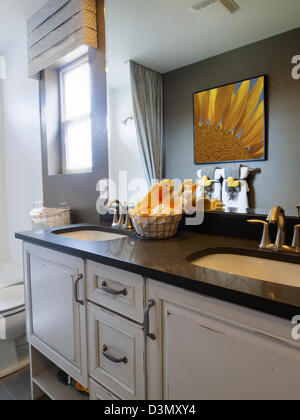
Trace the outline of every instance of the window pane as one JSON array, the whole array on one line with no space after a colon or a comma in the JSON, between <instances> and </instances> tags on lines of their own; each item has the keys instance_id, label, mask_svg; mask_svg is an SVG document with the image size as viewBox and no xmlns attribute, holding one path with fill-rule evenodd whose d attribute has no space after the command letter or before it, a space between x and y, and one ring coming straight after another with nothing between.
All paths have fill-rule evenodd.
<instances>
[{"instance_id":1,"label":"window pane","mask_svg":"<svg viewBox=\"0 0 300 420\"><path fill-rule=\"evenodd\" d=\"M70 123L67 124L65 132L66 160L66 170L68 171L84 169L92 169L92 158L91 135L91 122L90 118L85 118L87 119Z\"/></svg>"},{"instance_id":2,"label":"window pane","mask_svg":"<svg viewBox=\"0 0 300 420\"><path fill-rule=\"evenodd\" d=\"M91 111L91 101L90 82L89 63L83 63L83 64L65 71L63 73L64 97L64 120L68 120L83 115L89 114Z\"/></svg>"}]
</instances>

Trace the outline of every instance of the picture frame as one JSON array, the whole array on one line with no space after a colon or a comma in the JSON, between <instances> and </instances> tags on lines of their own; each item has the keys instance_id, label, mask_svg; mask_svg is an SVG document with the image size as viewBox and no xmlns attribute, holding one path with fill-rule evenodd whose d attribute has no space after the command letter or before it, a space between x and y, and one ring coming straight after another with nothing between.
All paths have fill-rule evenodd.
<instances>
[{"instance_id":1,"label":"picture frame","mask_svg":"<svg viewBox=\"0 0 300 420\"><path fill-rule=\"evenodd\" d=\"M249 162L262 161L266 160L266 102L265 97L266 75L255 77L204 90L193 92L193 115L194 161L196 165Z\"/></svg>"}]
</instances>

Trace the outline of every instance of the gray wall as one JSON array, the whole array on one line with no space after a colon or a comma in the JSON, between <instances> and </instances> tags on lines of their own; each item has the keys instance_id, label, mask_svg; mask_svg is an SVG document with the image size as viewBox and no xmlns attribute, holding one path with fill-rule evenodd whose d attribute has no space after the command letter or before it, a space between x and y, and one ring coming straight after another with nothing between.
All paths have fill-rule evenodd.
<instances>
[{"instance_id":1,"label":"gray wall","mask_svg":"<svg viewBox=\"0 0 300 420\"><path fill-rule=\"evenodd\" d=\"M107 128L107 109L106 76L105 32L104 11L104 0L97 0L98 16L98 42L99 46L98 50L90 48L89 57L92 78L91 82L92 88L92 108L93 172L84 174L65 174L49 175L48 166L47 137L45 93L45 77L40 81L41 104L42 142L43 174L44 201L47 206L58 206L60 203L68 201L73 211L73 223L86 222L94 222L100 220L96 210L96 203L99 193L95 190L99 179L108 178L108 151Z\"/></svg>"},{"instance_id":2,"label":"gray wall","mask_svg":"<svg viewBox=\"0 0 300 420\"><path fill-rule=\"evenodd\" d=\"M300 201L300 81L293 80L291 76L292 66L291 62L293 55L300 55L300 28L280 35L209 59L166 74L165 79L165 129L166 151L166 178L196 178L197 169L203 167L194 165L193 136L193 92L204 90L234 82L263 75L267 76L266 84L267 162L252 162L247 165L254 168L259 167L263 170L253 181L251 197L251 206L261 209L268 209L276 204L280 204L287 209L292 210Z\"/></svg>"}]
</instances>

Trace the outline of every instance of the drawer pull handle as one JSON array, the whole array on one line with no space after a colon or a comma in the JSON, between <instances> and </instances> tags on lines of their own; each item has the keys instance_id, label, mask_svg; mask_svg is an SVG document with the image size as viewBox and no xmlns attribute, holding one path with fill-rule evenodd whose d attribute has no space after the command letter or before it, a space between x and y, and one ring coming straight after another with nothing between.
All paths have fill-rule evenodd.
<instances>
[{"instance_id":1,"label":"drawer pull handle","mask_svg":"<svg viewBox=\"0 0 300 420\"><path fill-rule=\"evenodd\" d=\"M106 292L110 294L115 296L120 295L127 296L128 292L127 293L127 289L119 290L115 290L109 287L105 281L104 281L101 286L101 289Z\"/></svg>"},{"instance_id":2,"label":"drawer pull handle","mask_svg":"<svg viewBox=\"0 0 300 420\"><path fill-rule=\"evenodd\" d=\"M77 278L74 284L74 294L75 302L83 306L84 306L84 301L79 299L78 296L78 284L84 277L81 273Z\"/></svg>"},{"instance_id":3,"label":"drawer pull handle","mask_svg":"<svg viewBox=\"0 0 300 420\"><path fill-rule=\"evenodd\" d=\"M152 299L151 298L148 302L144 315L144 329L145 339L146 341L148 337L149 338L153 340L156 340L156 335L152 333L149 332L149 314L150 310L154 305L155 307L155 301Z\"/></svg>"},{"instance_id":4,"label":"drawer pull handle","mask_svg":"<svg viewBox=\"0 0 300 420\"><path fill-rule=\"evenodd\" d=\"M122 363L127 364L128 362L128 361L127 357L121 358L117 358L109 353L107 345L105 345L104 344L102 353L105 358L114 363Z\"/></svg>"}]
</instances>

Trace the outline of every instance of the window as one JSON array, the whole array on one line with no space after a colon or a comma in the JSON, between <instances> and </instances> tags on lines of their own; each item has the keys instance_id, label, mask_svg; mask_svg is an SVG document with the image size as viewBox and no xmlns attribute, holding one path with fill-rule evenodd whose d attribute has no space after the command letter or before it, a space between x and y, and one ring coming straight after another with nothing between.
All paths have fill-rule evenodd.
<instances>
[{"instance_id":1,"label":"window","mask_svg":"<svg viewBox=\"0 0 300 420\"><path fill-rule=\"evenodd\" d=\"M92 150L91 127L91 103L90 70L88 57L85 57L59 70L60 94L61 109L60 113L61 127L62 156L63 158L63 173L92 172Z\"/></svg>"}]
</instances>

